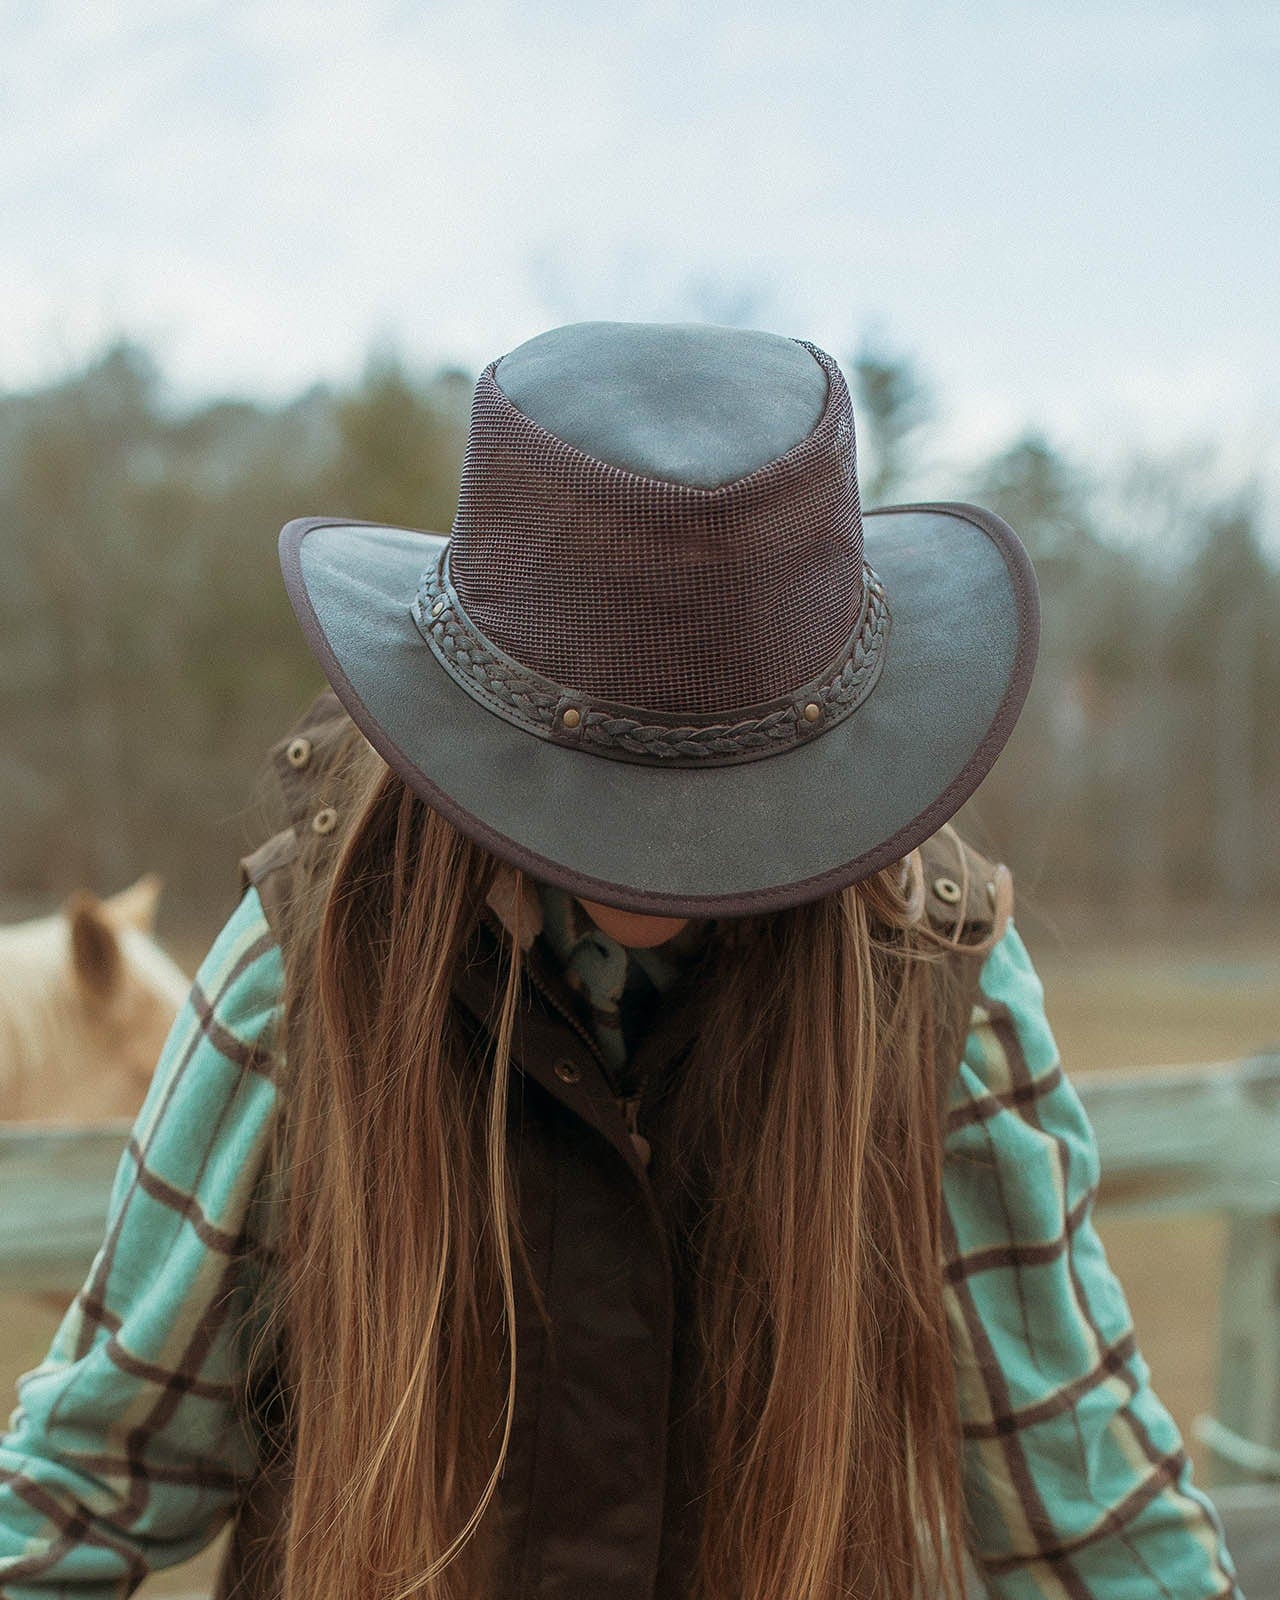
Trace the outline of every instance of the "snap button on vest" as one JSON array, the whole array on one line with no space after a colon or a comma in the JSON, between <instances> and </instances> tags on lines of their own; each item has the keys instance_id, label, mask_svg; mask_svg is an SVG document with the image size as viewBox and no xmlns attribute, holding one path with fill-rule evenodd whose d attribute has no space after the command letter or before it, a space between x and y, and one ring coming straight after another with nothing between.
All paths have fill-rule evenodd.
<instances>
[{"instance_id":1,"label":"snap button on vest","mask_svg":"<svg viewBox=\"0 0 1280 1600\"><path fill-rule=\"evenodd\" d=\"M577 1083L581 1076L580 1068L573 1062L566 1058L561 1058L554 1063L553 1069L557 1077L567 1083Z\"/></svg>"}]
</instances>

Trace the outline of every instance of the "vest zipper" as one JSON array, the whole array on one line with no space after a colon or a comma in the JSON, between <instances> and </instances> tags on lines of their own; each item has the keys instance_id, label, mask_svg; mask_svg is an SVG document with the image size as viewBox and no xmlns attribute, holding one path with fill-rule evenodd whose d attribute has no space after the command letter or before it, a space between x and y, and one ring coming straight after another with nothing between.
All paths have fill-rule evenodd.
<instances>
[{"instance_id":1,"label":"vest zipper","mask_svg":"<svg viewBox=\"0 0 1280 1600\"><path fill-rule=\"evenodd\" d=\"M532 963L526 961L525 968L533 985L584 1042L601 1067L607 1082L608 1078L605 1060L597 1042L582 1023L560 1000L540 978L534 970Z\"/></svg>"},{"instance_id":2,"label":"vest zipper","mask_svg":"<svg viewBox=\"0 0 1280 1600\"><path fill-rule=\"evenodd\" d=\"M541 979L536 972L536 959L524 961L524 969L533 985L585 1044L600 1067L605 1082L609 1083L608 1067L598 1043L578 1017L573 1014ZM630 1138L644 1166L648 1169L651 1153L649 1141L638 1131L637 1121L638 1111L647 1083L647 1078L637 1082L635 1093L630 1096L612 1096L621 1112ZM501 940L505 932L492 909L486 903L480 914Z\"/></svg>"},{"instance_id":3,"label":"vest zipper","mask_svg":"<svg viewBox=\"0 0 1280 1600\"><path fill-rule=\"evenodd\" d=\"M644 1083L642 1082L637 1093L632 1096L618 1099L617 1103L622 1111L629 1135L644 1166L648 1168L651 1155L651 1144L638 1130L637 1122L639 1107L643 1097Z\"/></svg>"},{"instance_id":4,"label":"vest zipper","mask_svg":"<svg viewBox=\"0 0 1280 1600\"><path fill-rule=\"evenodd\" d=\"M532 963L525 962L531 982L583 1040L600 1066L605 1082L609 1082L608 1068L598 1044L577 1017L572 1014L540 979ZM646 1084L641 1080L632 1096L625 1097L614 1095L614 1101L622 1113L629 1137L644 1167L648 1168L651 1155L651 1143L638 1131L637 1122L638 1111Z\"/></svg>"}]
</instances>

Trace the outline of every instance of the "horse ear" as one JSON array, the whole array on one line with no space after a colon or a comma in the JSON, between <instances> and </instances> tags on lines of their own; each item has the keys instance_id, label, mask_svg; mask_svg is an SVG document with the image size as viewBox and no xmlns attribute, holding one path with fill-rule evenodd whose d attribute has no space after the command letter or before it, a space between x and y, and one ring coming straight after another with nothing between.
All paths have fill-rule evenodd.
<instances>
[{"instance_id":1,"label":"horse ear","mask_svg":"<svg viewBox=\"0 0 1280 1600\"><path fill-rule=\"evenodd\" d=\"M124 962L117 934L104 913L104 904L88 891L76 890L63 907L70 926L71 963L74 977L86 997L96 1001L105 1001L117 990L123 979Z\"/></svg>"},{"instance_id":2,"label":"horse ear","mask_svg":"<svg viewBox=\"0 0 1280 1600\"><path fill-rule=\"evenodd\" d=\"M157 873L149 872L139 878L133 885L102 902L103 911L118 925L130 926L149 934L154 928L157 906L164 880Z\"/></svg>"}]
</instances>

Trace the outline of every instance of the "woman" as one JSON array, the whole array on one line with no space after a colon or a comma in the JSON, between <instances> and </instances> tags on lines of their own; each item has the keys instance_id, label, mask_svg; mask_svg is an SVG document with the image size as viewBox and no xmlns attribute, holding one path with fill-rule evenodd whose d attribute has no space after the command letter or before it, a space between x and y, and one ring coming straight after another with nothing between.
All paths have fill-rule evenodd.
<instances>
[{"instance_id":1,"label":"woman","mask_svg":"<svg viewBox=\"0 0 1280 1600\"><path fill-rule=\"evenodd\" d=\"M244 894L199 973L120 1168L105 1245L44 1366L28 1376L0 1462L0 1593L111 1595L201 1547L237 1506L236 1542L220 1590L241 1596L773 1600L960 1595L966 1548L995 1595L1240 1597L1218 1520L1148 1379L1124 1301L1091 1225L1097 1146L1045 1022L1040 984L1012 920L1012 880L946 826L1005 745L1029 687L1039 631L1034 576L1017 537L990 513L951 504L859 512L849 394L832 358L804 341L706 326L586 323L539 335L481 374L451 537L311 518L282 531L285 584L333 693L282 749L289 823L244 863Z\"/></svg>"}]
</instances>

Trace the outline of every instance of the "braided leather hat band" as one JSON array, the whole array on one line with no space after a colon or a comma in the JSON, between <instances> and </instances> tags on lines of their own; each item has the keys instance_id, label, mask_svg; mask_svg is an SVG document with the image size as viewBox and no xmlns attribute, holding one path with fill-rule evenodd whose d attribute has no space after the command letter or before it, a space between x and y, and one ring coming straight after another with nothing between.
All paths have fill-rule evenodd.
<instances>
[{"instance_id":1,"label":"braided leather hat band","mask_svg":"<svg viewBox=\"0 0 1280 1600\"><path fill-rule=\"evenodd\" d=\"M866 700L883 670L891 617L884 588L870 564L862 563L862 610L835 663L787 695L764 702L717 711L657 710L598 698L557 682L520 663L485 637L464 609L448 572L449 544L444 545L436 563L424 573L410 610L415 624L444 670L480 704L521 728L552 741L622 761L669 766L726 764L759 759L808 742L845 719Z\"/></svg>"}]
</instances>

